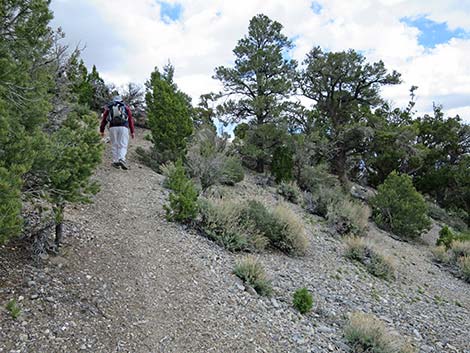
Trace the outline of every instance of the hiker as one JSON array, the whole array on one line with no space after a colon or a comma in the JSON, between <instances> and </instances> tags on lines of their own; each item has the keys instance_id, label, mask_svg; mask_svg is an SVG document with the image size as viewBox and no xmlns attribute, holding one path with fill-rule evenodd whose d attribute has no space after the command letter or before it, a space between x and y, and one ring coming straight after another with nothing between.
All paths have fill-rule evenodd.
<instances>
[{"instance_id":1,"label":"hiker","mask_svg":"<svg viewBox=\"0 0 470 353\"><path fill-rule=\"evenodd\" d=\"M113 160L112 165L116 168L128 169L126 162L126 158L129 135L129 129L132 138L135 138L134 129L134 123L130 109L123 101L120 96L115 96L112 101L107 105L103 114L102 115L102 119L100 127L100 134L103 138L104 136L105 127L109 121L109 133L112 146L112 156Z\"/></svg>"}]
</instances>

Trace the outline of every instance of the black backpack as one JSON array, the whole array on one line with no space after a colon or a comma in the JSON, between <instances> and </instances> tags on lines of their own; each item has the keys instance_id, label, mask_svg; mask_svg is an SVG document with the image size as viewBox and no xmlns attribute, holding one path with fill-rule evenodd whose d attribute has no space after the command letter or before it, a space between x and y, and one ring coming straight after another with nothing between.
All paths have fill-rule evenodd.
<instances>
[{"instance_id":1,"label":"black backpack","mask_svg":"<svg viewBox=\"0 0 470 353\"><path fill-rule=\"evenodd\" d=\"M108 105L108 119L107 119L110 123L111 126L122 126L126 125L128 120L128 116L125 104L122 102L114 102Z\"/></svg>"}]
</instances>

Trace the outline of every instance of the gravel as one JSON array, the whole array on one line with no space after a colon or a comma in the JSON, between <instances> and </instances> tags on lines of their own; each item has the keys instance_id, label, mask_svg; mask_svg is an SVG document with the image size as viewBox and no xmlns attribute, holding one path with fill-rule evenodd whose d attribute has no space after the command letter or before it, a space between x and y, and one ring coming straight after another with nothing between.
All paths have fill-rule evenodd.
<instances>
[{"instance_id":1,"label":"gravel","mask_svg":"<svg viewBox=\"0 0 470 353\"><path fill-rule=\"evenodd\" d=\"M271 298L261 297L250 287L243 284L233 273L234 264L245 254L229 253L191 229L165 220L163 206L167 198L167 191L161 187L163 177L136 162L134 151L136 146L145 146L144 131L138 129L138 136L132 143L129 157L132 169L128 171L116 170L110 166L109 150L95 177L103 185L93 204L68 207L64 243L59 255L45 258L40 262L31 260L25 243L13 242L0 248L0 352L316 352L351 352L341 333L348 314L355 311L372 313L381 319L390 329L411 340L420 352L455 352L470 353L470 286L433 263L429 245L398 242L371 224L368 237L395 261L397 268L397 280L389 282L373 277L365 269L343 257L344 245L340 239L333 236L321 219L305 213L296 205L289 204L305 220L310 246L305 257L292 257L276 252L267 252L257 255L272 282L274 292ZM259 176L248 175L245 181L233 187L222 188L226 197L257 198L271 206L281 200L273 187L256 185ZM313 294L315 308L309 313L301 316L292 306L293 292L304 286ZM14 297L22 310L20 316L14 321L4 307Z\"/></svg>"}]
</instances>

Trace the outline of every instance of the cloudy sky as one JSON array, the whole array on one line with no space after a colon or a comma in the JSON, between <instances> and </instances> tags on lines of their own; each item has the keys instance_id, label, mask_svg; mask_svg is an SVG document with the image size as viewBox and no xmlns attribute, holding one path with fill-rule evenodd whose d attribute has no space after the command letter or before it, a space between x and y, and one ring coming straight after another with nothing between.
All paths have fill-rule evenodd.
<instances>
[{"instance_id":1,"label":"cloudy sky","mask_svg":"<svg viewBox=\"0 0 470 353\"><path fill-rule=\"evenodd\" d=\"M290 56L300 61L313 46L319 45L326 50L337 51L352 48L364 54L369 61L383 60L390 70L394 69L402 73L403 84L383 90L384 96L394 102L394 106L406 106L411 85L417 85L417 111L431 112L433 102L442 104L448 115L460 115L465 121L470 122L470 0L255 0L112 0L52 0L54 15L53 26L61 26L66 33L69 45L86 45L83 58L90 68L94 63L106 81L121 85L130 81L144 84L155 66L161 67L170 60L176 68L176 81L181 89L192 96L195 104L201 94L219 90L218 82L212 79L215 66L233 64L232 51L238 40L247 33L248 23L252 16L263 13L283 24L285 33L295 44Z\"/></svg>"}]
</instances>

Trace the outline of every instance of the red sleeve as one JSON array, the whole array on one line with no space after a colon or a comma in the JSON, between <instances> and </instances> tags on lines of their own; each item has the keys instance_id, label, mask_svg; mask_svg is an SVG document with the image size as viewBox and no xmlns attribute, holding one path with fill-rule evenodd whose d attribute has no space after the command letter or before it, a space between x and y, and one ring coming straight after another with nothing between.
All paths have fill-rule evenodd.
<instances>
[{"instance_id":1,"label":"red sleeve","mask_svg":"<svg viewBox=\"0 0 470 353\"><path fill-rule=\"evenodd\" d=\"M103 133L104 133L106 124L107 124L107 117L109 112L110 111L106 108L103 114L102 113L102 118L100 126L100 132Z\"/></svg>"},{"instance_id":2,"label":"red sleeve","mask_svg":"<svg viewBox=\"0 0 470 353\"><path fill-rule=\"evenodd\" d=\"M131 133L133 134L134 132L134 122L130 108L127 105L126 108L128 114L129 128Z\"/></svg>"}]
</instances>

